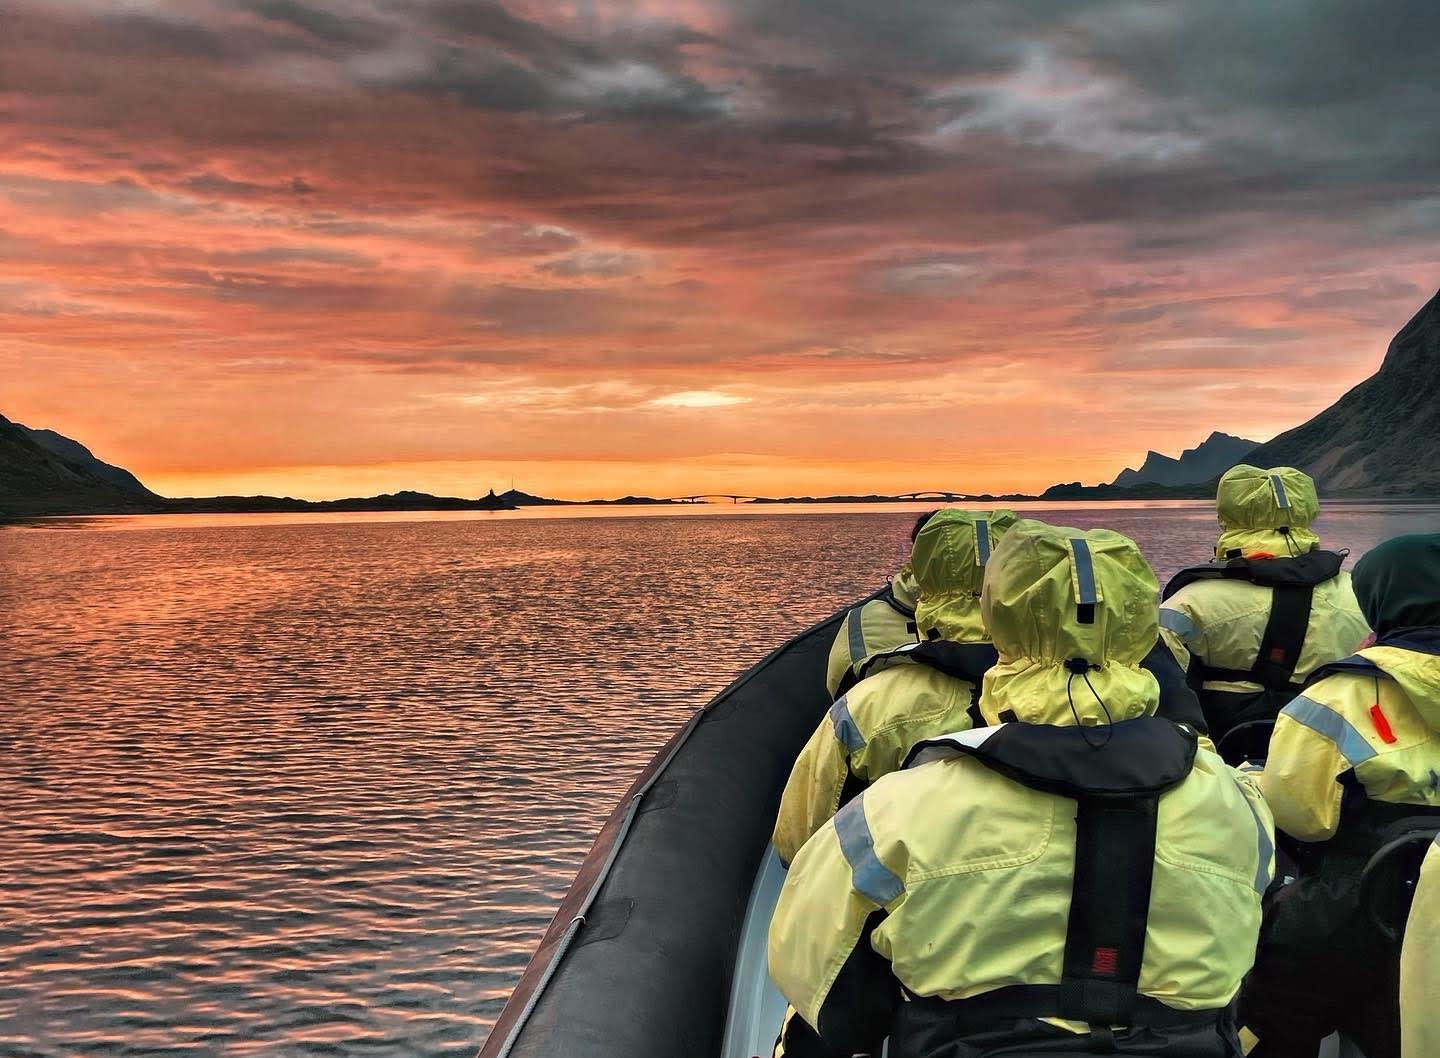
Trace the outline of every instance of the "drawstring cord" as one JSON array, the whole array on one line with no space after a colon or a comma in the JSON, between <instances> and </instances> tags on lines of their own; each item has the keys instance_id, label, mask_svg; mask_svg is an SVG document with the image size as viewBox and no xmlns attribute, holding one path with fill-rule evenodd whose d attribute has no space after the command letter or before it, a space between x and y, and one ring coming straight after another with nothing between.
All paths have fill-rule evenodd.
<instances>
[{"instance_id":1,"label":"drawstring cord","mask_svg":"<svg viewBox=\"0 0 1440 1058\"><path fill-rule=\"evenodd\" d=\"M1281 526L1277 530L1284 540L1290 553L1290 557L1297 557L1298 553L1291 537L1291 527L1287 526Z\"/></svg>"},{"instance_id":2,"label":"drawstring cord","mask_svg":"<svg viewBox=\"0 0 1440 1058\"><path fill-rule=\"evenodd\" d=\"M1073 658L1066 661L1064 666L1069 674L1066 687L1068 703L1082 738L1090 748L1098 750L1106 746L1113 735L1113 718L1108 709L1107 705L1095 690L1089 679L1088 672L1092 669L1099 670L1099 665L1092 665L1084 658ZM1086 725L1082 724L1073 699L1072 686L1073 680L1077 675L1081 676L1106 715L1106 730L1105 737L1097 743L1091 740L1086 732Z\"/></svg>"}]
</instances>

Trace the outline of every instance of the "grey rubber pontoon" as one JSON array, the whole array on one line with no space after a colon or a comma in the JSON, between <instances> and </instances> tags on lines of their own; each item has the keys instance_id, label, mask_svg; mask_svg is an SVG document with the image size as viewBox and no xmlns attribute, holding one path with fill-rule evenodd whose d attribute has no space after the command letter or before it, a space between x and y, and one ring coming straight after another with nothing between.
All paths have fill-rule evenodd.
<instances>
[{"instance_id":1,"label":"grey rubber pontoon","mask_svg":"<svg viewBox=\"0 0 1440 1058\"><path fill-rule=\"evenodd\" d=\"M829 649L845 609L779 647L695 714L640 774L602 829L557 913L480 1052L480 1058L673 1058L677 1055L746 1058L770 1053L786 1005L769 980L765 952L766 930L785 873L768 845L779 800L795 758L831 704L824 685Z\"/></svg>"}]
</instances>

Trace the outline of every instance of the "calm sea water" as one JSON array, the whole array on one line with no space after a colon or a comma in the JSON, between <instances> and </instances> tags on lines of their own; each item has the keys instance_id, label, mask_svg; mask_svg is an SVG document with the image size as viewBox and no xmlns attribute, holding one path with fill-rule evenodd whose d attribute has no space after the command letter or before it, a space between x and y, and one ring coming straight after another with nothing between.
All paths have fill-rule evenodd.
<instances>
[{"instance_id":1,"label":"calm sea water","mask_svg":"<svg viewBox=\"0 0 1440 1058\"><path fill-rule=\"evenodd\" d=\"M0 1055L472 1055L484 1037L601 823L634 773L692 711L781 640L877 586L904 559L915 507L535 511L510 514L94 518L0 528ZM1059 524L1115 527L1139 541L1162 576L1207 555L1215 520L1204 504L1034 508ZM1436 506L1331 504L1320 525L1328 544L1362 551L1390 534L1440 526Z\"/></svg>"}]
</instances>

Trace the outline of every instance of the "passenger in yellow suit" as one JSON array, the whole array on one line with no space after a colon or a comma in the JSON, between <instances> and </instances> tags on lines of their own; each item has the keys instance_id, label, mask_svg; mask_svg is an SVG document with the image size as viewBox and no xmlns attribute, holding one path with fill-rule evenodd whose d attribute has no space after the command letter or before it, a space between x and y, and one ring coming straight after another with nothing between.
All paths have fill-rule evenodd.
<instances>
[{"instance_id":1,"label":"passenger in yellow suit","mask_svg":"<svg viewBox=\"0 0 1440 1058\"><path fill-rule=\"evenodd\" d=\"M853 682L864 662L871 656L904 644L916 642L915 607L919 591L911 563L907 562L876 596L849 609L832 643L827 666L827 689L833 701L841 692L842 681ZM931 511L920 516L913 525L910 536L912 546L922 528L938 511Z\"/></svg>"},{"instance_id":2,"label":"passenger in yellow suit","mask_svg":"<svg viewBox=\"0 0 1440 1058\"><path fill-rule=\"evenodd\" d=\"M1400 971L1401 1058L1434 1058L1440 1054L1440 938L1435 937L1435 926L1440 923L1440 838L1430 846L1421 869L1401 952Z\"/></svg>"},{"instance_id":3,"label":"passenger in yellow suit","mask_svg":"<svg viewBox=\"0 0 1440 1058\"><path fill-rule=\"evenodd\" d=\"M794 859L772 921L768 954L772 977L797 1011L780 1043L787 1058L824 1054L876 1053L887 1034L891 1058L988 1058L993 1055L1144 1055L1153 1058L1227 1058L1240 1052L1227 1009L1252 961L1263 893L1273 869L1271 815L1256 791L1183 726L1154 716L1159 687L1138 664L1155 643L1157 582L1133 542L1111 531L1063 529L1021 520L998 542L986 570L981 607L1000 659L985 677L980 707L987 726L920 743L904 770L882 777L816 833Z\"/></svg>"},{"instance_id":4,"label":"passenger in yellow suit","mask_svg":"<svg viewBox=\"0 0 1440 1058\"><path fill-rule=\"evenodd\" d=\"M784 791L772 842L783 864L788 864L806 840L858 790L900 766L912 745L922 738L971 726L981 678L996 658L981 618L979 599L984 567L992 548L1017 517L1008 509L985 512L946 509L934 513L916 535L909 565L918 590L915 619L921 641L872 658L884 665L872 673L863 661L854 672L866 675L835 702L800 754Z\"/></svg>"},{"instance_id":5,"label":"passenger in yellow suit","mask_svg":"<svg viewBox=\"0 0 1440 1058\"><path fill-rule=\"evenodd\" d=\"M1311 527L1319 507L1313 480L1301 471L1286 467L1265 469L1239 464L1221 477L1217 492L1217 512L1222 530L1212 563L1180 571L1165 588L1160 615L1162 635L1199 695L1211 736L1219 746L1233 727L1253 721L1272 721L1318 666L1347 656L1370 632L1355 600L1348 573L1341 571L1344 555L1322 549Z\"/></svg>"},{"instance_id":6,"label":"passenger in yellow suit","mask_svg":"<svg viewBox=\"0 0 1440 1058\"><path fill-rule=\"evenodd\" d=\"M1282 1055L1313 1057L1318 1040L1337 1028L1357 1043L1368 1058L1394 1058L1398 1055L1397 948L1373 926L1360 902L1360 878L1373 854L1392 839L1440 826L1440 538L1440 534L1395 537L1366 554L1354 568L1355 593L1376 634L1375 642L1351 657L1317 670L1318 679L1281 711L1259 783L1280 830L1301 843L1295 851L1299 878L1270 894L1256 967L1241 1004L1245 1024L1258 1036L1266 1058Z\"/></svg>"}]
</instances>

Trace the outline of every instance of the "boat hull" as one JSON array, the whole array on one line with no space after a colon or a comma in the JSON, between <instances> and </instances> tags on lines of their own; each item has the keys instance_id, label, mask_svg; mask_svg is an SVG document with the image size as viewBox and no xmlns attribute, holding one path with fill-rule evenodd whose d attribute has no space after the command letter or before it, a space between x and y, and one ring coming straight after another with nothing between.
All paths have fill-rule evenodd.
<instances>
[{"instance_id":1,"label":"boat hull","mask_svg":"<svg viewBox=\"0 0 1440 1058\"><path fill-rule=\"evenodd\" d=\"M721 1055L745 921L782 792L795 758L831 704L823 681L830 647L845 609L787 642L729 686L686 724L641 772L602 829L561 906L480 1052L480 1058L558 1058L564 1056L645 1058Z\"/></svg>"}]
</instances>

